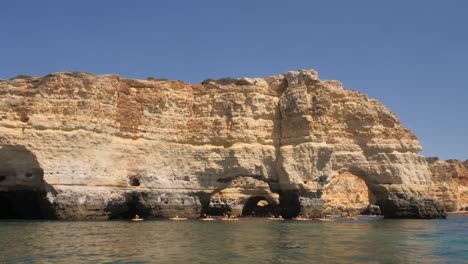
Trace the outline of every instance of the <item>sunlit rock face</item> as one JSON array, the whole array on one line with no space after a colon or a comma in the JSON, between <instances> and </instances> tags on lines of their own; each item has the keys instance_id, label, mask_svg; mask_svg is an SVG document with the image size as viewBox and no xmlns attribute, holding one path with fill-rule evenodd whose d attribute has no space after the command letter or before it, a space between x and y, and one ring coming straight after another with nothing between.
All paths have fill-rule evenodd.
<instances>
[{"instance_id":1,"label":"sunlit rock face","mask_svg":"<svg viewBox=\"0 0 468 264\"><path fill-rule=\"evenodd\" d=\"M468 160L463 161L453 160L442 161L437 158L427 158L432 175L432 183L431 194L445 206L446 210L450 212L463 211L468 211Z\"/></svg>"},{"instance_id":2,"label":"sunlit rock face","mask_svg":"<svg viewBox=\"0 0 468 264\"><path fill-rule=\"evenodd\" d=\"M422 149L415 136L400 124L395 114L376 101L358 92L343 89L338 81L321 81L314 70L301 70L264 78L207 80L200 84L188 84L179 81L126 79L115 75L96 75L72 72L50 74L43 77L22 76L6 81L0 81L0 145L21 147L33 155L36 163L31 166L21 162L22 157L13 151L5 151L11 162L1 168L4 172L0 177L0 191L8 192L23 184L20 180L14 184L11 179L20 171L41 171L41 190L54 210L54 217L61 219L94 219L127 218L135 214L145 217L169 217L174 215L196 217L206 214L228 214L239 215L262 214L289 217L300 215L314 216L329 212L360 212L372 204L378 205L385 216L422 218L445 217L445 209L429 195L431 181L427 161L417 153Z\"/></svg>"}]
</instances>

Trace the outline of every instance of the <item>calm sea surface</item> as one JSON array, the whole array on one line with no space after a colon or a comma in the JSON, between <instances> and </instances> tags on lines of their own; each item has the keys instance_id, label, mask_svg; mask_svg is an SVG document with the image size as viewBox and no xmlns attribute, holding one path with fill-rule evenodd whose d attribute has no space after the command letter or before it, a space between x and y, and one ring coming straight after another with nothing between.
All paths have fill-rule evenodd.
<instances>
[{"instance_id":1,"label":"calm sea surface","mask_svg":"<svg viewBox=\"0 0 468 264\"><path fill-rule=\"evenodd\" d=\"M194 220L184 221L174 221L162 220L137 222L119 221L68 222L54 221L0 221L0 263L246 263L347 263L351 262L386 263L468 263L468 216L451 215L445 220L390 220L378 218L361 217L357 221L343 220L332 222L306 221L273 221L264 219L244 218L239 221L219 221L203 222Z\"/></svg>"}]
</instances>

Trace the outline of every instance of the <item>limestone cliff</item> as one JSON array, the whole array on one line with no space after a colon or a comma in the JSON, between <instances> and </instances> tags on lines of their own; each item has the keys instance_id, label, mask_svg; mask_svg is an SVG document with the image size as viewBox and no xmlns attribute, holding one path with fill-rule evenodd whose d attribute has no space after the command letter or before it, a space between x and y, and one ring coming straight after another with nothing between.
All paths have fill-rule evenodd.
<instances>
[{"instance_id":1,"label":"limestone cliff","mask_svg":"<svg viewBox=\"0 0 468 264\"><path fill-rule=\"evenodd\" d=\"M23 199L35 203L39 198L31 198L32 193L42 198L37 206L42 214L62 219L103 219L127 217L137 213L145 217L165 217L177 214L192 217L202 215L227 213L247 215L280 214L288 218L299 214L313 216L328 212L365 210L369 204L377 204L386 217L405 217L428 218L445 216L445 209L429 195L431 183L428 165L424 157L417 154L421 149L418 139L401 124L395 114L378 102L361 93L343 89L339 81L321 81L314 70L300 70L265 78L253 78L210 80L197 84L163 80L134 80L112 75L97 76L85 73L70 72L50 74L43 77L20 76L7 81L0 81L0 206L12 214L20 217L24 214L16 209Z\"/></svg>"},{"instance_id":2,"label":"limestone cliff","mask_svg":"<svg viewBox=\"0 0 468 264\"><path fill-rule=\"evenodd\" d=\"M432 175L432 183L431 194L445 206L446 210L450 212L463 211L468 211L468 160L463 161L455 160L442 161L437 158L427 158Z\"/></svg>"}]
</instances>

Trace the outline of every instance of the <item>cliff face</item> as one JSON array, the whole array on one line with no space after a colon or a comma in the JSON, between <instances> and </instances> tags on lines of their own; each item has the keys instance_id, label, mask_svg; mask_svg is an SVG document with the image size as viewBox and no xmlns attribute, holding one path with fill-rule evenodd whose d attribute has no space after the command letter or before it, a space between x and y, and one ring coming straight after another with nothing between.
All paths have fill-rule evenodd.
<instances>
[{"instance_id":1,"label":"cliff face","mask_svg":"<svg viewBox=\"0 0 468 264\"><path fill-rule=\"evenodd\" d=\"M18 215L15 195L22 195L37 204L42 214L64 219L103 219L125 217L138 213L145 217L182 215L194 218L205 213L214 214L228 213L248 215L281 214L286 217L341 211L364 211L369 204L378 204L386 217L445 217L445 209L429 195L431 181L427 161L417 153L422 149L415 136L400 124L395 114L376 101L358 92L343 89L338 81L321 81L314 70L302 70L265 78L226 79L193 85L177 81L134 80L112 75L95 76L87 73L58 73L40 77L20 77L0 82L0 199L0 205ZM33 194L41 198L31 198Z\"/></svg>"},{"instance_id":2,"label":"cliff face","mask_svg":"<svg viewBox=\"0 0 468 264\"><path fill-rule=\"evenodd\" d=\"M432 158L427 158L432 175L432 183L431 194L445 206L446 210L450 212L461 211L468 211L468 160L465 161L451 160L444 161Z\"/></svg>"}]
</instances>

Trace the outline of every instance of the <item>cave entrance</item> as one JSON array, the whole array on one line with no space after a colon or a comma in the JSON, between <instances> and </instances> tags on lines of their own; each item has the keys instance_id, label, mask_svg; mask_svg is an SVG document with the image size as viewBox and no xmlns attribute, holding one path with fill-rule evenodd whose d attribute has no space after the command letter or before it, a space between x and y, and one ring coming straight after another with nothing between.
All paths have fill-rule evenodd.
<instances>
[{"instance_id":1,"label":"cave entrance","mask_svg":"<svg viewBox=\"0 0 468 264\"><path fill-rule=\"evenodd\" d=\"M54 210L52 204L48 201L46 197L46 193L42 191L26 190L18 190L16 191L0 191L0 219L55 219Z\"/></svg>"},{"instance_id":2,"label":"cave entrance","mask_svg":"<svg viewBox=\"0 0 468 264\"><path fill-rule=\"evenodd\" d=\"M205 214L211 216L222 216L229 215L231 212L231 208L227 205L223 203L210 202L208 209L207 209Z\"/></svg>"},{"instance_id":3,"label":"cave entrance","mask_svg":"<svg viewBox=\"0 0 468 264\"><path fill-rule=\"evenodd\" d=\"M290 219L298 216L301 212L301 204L299 198L299 193L297 192L292 191L290 192L285 192L281 193L280 198L280 200L281 214L283 218Z\"/></svg>"},{"instance_id":4,"label":"cave entrance","mask_svg":"<svg viewBox=\"0 0 468 264\"><path fill-rule=\"evenodd\" d=\"M250 197L246 202L243 208L242 212L242 216L266 217L272 216L272 215L276 216L280 216L280 211L278 207L275 203L273 203L267 198L263 196L256 196L254 197Z\"/></svg>"},{"instance_id":5,"label":"cave entrance","mask_svg":"<svg viewBox=\"0 0 468 264\"><path fill-rule=\"evenodd\" d=\"M112 211L115 211L111 214L110 219L131 219L135 217L137 215L142 218L146 218L150 216L151 212L150 208L147 207L142 204L138 195L133 195L127 198L125 203L118 206Z\"/></svg>"}]
</instances>

